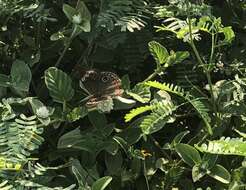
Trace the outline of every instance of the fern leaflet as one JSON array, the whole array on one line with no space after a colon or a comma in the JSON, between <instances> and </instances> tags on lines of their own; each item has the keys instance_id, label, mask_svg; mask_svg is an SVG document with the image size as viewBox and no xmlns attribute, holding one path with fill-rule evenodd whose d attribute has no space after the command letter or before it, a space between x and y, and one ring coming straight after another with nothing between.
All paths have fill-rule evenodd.
<instances>
[{"instance_id":1,"label":"fern leaflet","mask_svg":"<svg viewBox=\"0 0 246 190\"><path fill-rule=\"evenodd\" d=\"M209 141L208 144L202 144L201 146L195 145L196 148L202 152L205 152L213 154L232 155L246 156L246 142L241 138L237 138L223 137L219 140Z\"/></svg>"},{"instance_id":2,"label":"fern leaflet","mask_svg":"<svg viewBox=\"0 0 246 190\"><path fill-rule=\"evenodd\" d=\"M144 119L140 125L140 127L145 134L150 134L155 132L159 130L171 119L170 116L174 110L176 110L177 107L170 103L159 103L150 115L144 117Z\"/></svg>"},{"instance_id":3,"label":"fern leaflet","mask_svg":"<svg viewBox=\"0 0 246 190\"><path fill-rule=\"evenodd\" d=\"M129 122L130 121L135 117L145 112L152 110L153 106L149 105L145 106L139 107L135 109L133 109L129 112L131 113L126 114L125 117L125 122Z\"/></svg>"}]
</instances>

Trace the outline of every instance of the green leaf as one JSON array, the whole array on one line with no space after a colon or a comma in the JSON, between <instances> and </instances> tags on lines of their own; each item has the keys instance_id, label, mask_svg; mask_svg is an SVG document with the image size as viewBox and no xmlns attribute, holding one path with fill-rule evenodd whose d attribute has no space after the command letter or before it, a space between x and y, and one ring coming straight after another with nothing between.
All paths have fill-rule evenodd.
<instances>
[{"instance_id":1,"label":"green leaf","mask_svg":"<svg viewBox=\"0 0 246 190\"><path fill-rule=\"evenodd\" d=\"M189 135L189 131L185 131L181 132L175 136L175 137L171 143L172 144L166 143L168 144L165 144L163 148L166 149L174 149L177 144L181 143L182 140L188 133Z\"/></svg>"},{"instance_id":2,"label":"green leaf","mask_svg":"<svg viewBox=\"0 0 246 190\"><path fill-rule=\"evenodd\" d=\"M91 19L91 15L88 9L84 3L85 2L79 1L76 8L71 7L70 5L66 4L63 5L63 11L71 23L76 24L82 31L86 32L90 32L91 28L91 24L90 23Z\"/></svg>"},{"instance_id":3,"label":"green leaf","mask_svg":"<svg viewBox=\"0 0 246 190\"><path fill-rule=\"evenodd\" d=\"M107 126L107 120L105 115L96 111L92 111L94 112L89 112L88 116L90 121L94 127L100 130L101 129Z\"/></svg>"},{"instance_id":4,"label":"green leaf","mask_svg":"<svg viewBox=\"0 0 246 190\"><path fill-rule=\"evenodd\" d=\"M103 177L97 180L92 186L92 190L104 190L109 184L112 180L112 177L110 176L107 176Z\"/></svg>"},{"instance_id":5,"label":"green leaf","mask_svg":"<svg viewBox=\"0 0 246 190\"><path fill-rule=\"evenodd\" d=\"M77 12L76 9L67 4L64 4L63 7L63 11L67 17L72 23L73 21L73 16L76 15Z\"/></svg>"},{"instance_id":6,"label":"green leaf","mask_svg":"<svg viewBox=\"0 0 246 190\"><path fill-rule=\"evenodd\" d=\"M171 103L163 101L164 102L160 102L156 103L156 106L154 103L154 107L155 107L151 114L148 115L144 117L142 123L141 121L140 127L142 130L144 134L148 135L158 131L162 129L168 121L170 123L175 121L175 118L171 117L172 112L178 108Z\"/></svg>"},{"instance_id":7,"label":"green leaf","mask_svg":"<svg viewBox=\"0 0 246 190\"><path fill-rule=\"evenodd\" d=\"M136 103L136 101L132 99L122 98L124 97L118 96L113 99L114 101L114 110L118 110L129 109L133 107Z\"/></svg>"},{"instance_id":8,"label":"green leaf","mask_svg":"<svg viewBox=\"0 0 246 190\"><path fill-rule=\"evenodd\" d=\"M110 174L114 175L118 175L120 174L123 161L123 159L120 151L118 151L118 153L114 155L108 154L105 155L105 162L107 169L109 173Z\"/></svg>"},{"instance_id":9,"label":"green leaf","mask_svg":"<svg viewBox=\"0 0 246 190\"><path fill-rule=\"evenodd\" d=\"M72 83L71 79L67 74L60 70L54 67L51 67L45 71L45 81L46 85L49 90L49 93L55 102L62 103L71 100L74 94L74 90L72 87Z\"/></svg>"},{"instance_id":10,"label":"green leaf","mask_svg":"<svg viewBox=\"0 0 246 190\"><path fill-rule=\"evenodd\" d=\"M121 87L125 90L130 90L130 82L129 75L124 75L121 79Z\"/></svg>"},{"instance_id":11,"label":"green leaf","mask_svg":"<svg viewBox=\"0 0 246 190\"><path fill-rule=\"evenodd\" d=\"M216 165L212 168L208 174L208 175L221 182L227 184L229 184L231 179L230 173L222 166L218 164Z\"/></svg>"},{"instance_id":12,"label":"green leaf","mask_svg":"<svg viewBox=\"0 0 246 190\"><path fill-rule=\"evenodd\" d=\"M195 165L200 163L201 162L201 158L199 152L193 147L187 144L179 143L181 144L177 144L175 148L176 151L185 163L186 163L192 167Z\"/></svg>"},{"instance_id":13,"label":"green leaf","mask_svg":"<svg viewBox=\"0 0 246 190\"><path fill-rule=\"evenodd\" d=\"M150 88L142 83L140 83L136 85L135 86L131 91L126 91L127 94L136 100L142 103L146 103L150 101L151 97L151 95Z\"/></svg>"},{"instance_id":14,"label":"green leaf","mask_svg":"<svg viewBox=\"0 0 246 190\"><path fill-rule=\"evenodd\" d=\"M202 162L201 166L202 165L204 169L211 169L215 165L218 158L218 155L214 154L205 153L202 158Z\"/></svg>"},{"instance_id":15,"label":"green leaf","mask_svg":"<svg viewBox=\"0 0 246 190\"><path fill-rule=\"evenodd\" d=\"M167 61L165 65L165 67L168 67L173 65L176 64L180 63L190 56L189 52L187 51L183 51L173 52L173 54L171 50L171 55L169 56Z\"/></svg>"},{"instance_id":16,"label":"green leaf","mask_svg":"<svg viewBox=\"0 0 246 190\"><path fill-rule=\"evenodd\" d=\"M196 182L202 178L202 177L206 175L206 170L201 170L200 165L194 165L192 169L192 178L194 182Z\"/></svg>"},{"instance_id":17,"label":"green leaf","mask_svg":"<svg viewBox=\"0 0 246 190\"><path fill-rule=\"evenodd\" d=\"M50 121L50 117L53 113L54 111L55 110L50 107L46 107L40 100L34 98L30 98L29 102L30 102L32 109L34 113L38 118L40 122L46 126L49 125Z\"/></svg>"},{"instance_id":18,"label":"green leaf","mask_svg":"<svg viewBox=\"0 0 246 190\"><path fill-rule=\"evenodd\" d=\"M10 87L11 85L11 81L9 76L2 74L0 74L0 86L3 87Z\"/></svg>"},{"instance_id":19,"label":"green leaf","mask_svg":"<svg viewBox=\"0 0 246 190\"><path fill-rule=\"evenodd\" d=\"M168 58L169 54L166 48L159 43L155 41L150 41L148 45L149 45L149 49L157 64L160 65L166 62L167 58Z\"/></svg>"},{"instance_id":20,"label":"green leaf","mask_svg":"<svg viewBox=\"0 0 246 190\"><path fill-rule=\"evenodd\" d=\"M87 108L85 107L75 107L72 111L67 114L67 118L69 122L73 122L78 120L84 117L88 114Z\"/></svg>"},{"instance_id":21,"label":"green leaf","mask_svg":"<svg viewBox=\"0 0 246 190\"><path fill-rule=\"evenodd\" d=\"M195 146L199 151L213 154L232 155L246 156L246 142L241 138L237 138L223 137L219 140L209 141L208 144L205 144L205 143L200 146L196 145Z\"/></svg>"},{"instance_id":22,"label":"green leaf","mask_svg":"<svg viewBox=\"0 0 246 190\"><path fill-rule=\"evenodd\" d=\"M135 109L133 109L127 114L126 114L124 118L125 118L125 122L129 122L130 121L135 117L145 112L150 111L154 108L153 107L152 105L147 105L145 106L139 107Z\"/></svg>"},{"instance_id":23,"label":"green leaf","mask_svg":"<svg viewBox=\"0 0 246 190\"><path fill-rule=\"evenodd\" d=\"M70 162L72 163L71 169L76 178L79 185L79 187L84 188L85 188L87 177L88 174L87 173L81 165L79 161L80 160L74 159Z\"/></svg>"},{"instance_id":24,"label":"green leaf","mask_svg":"<svg viewBox=\"0 0 246 190\"><path fill-rule=\"evenodd\" d=\"M90 25L91 18L91 14L87 7L84 3L83 1L79 1L77 6L77 10L79 14L81 17L82 21L79 25L81 29L85 32L90 32L91 30L91 23Z\"/></svg>"},{"instance_id":25,"label":"green leaf","mask_svg":"<svg viewBox=\"0 0 246 190\"><path fill-rule=\"evenodd\" d=\"M24 61L16 60L13 64L11 70L11 75L10 73L11 79L12 87L18 91L23 91L28 92L29 90L29 86L31 81L32 75L30 68L26 65Z\"/></svg>"},{"instance_id":26,"label":"green leaf","mask_svg":"<svg viewBox=\"0 0 246 190\"><path fill-rule=\"evenodd\" d=\"M223 32L223 33L225 37L225 40L224 38L223 43L230 43L234 40L235 36L235 34L233 30L232 31L232 27L225 27L220 30Z\"/></svg>"}]
</instances>

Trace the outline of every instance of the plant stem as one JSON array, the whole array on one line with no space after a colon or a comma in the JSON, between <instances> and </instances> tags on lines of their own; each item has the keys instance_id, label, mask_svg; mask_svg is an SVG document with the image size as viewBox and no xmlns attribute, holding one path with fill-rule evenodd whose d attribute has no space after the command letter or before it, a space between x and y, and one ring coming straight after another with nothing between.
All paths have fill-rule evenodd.
<instances>
[{"instance_id":1,"label":"plant stem","mask_svg":"<svg viewBox=\"0 0 246 190\"><path fill-rule=\"evenodd\" d=\"M57 122L61 122L61 120L54 119L56 120L51 120L49 124L50 125L51 125ZM42 124L38 124L37 127L38 128L42 127L46 127L46 125L45 125L41 123Z\"/></svg>"},{"instance_id":2,"label":"plant stem","mask_svg":"<svg viewBox=\"0 0 246 190\"><path fill-rule=\"evenodd\" d=\"M143 160L143 164L144 174L145 179L147 188L147 190L150 190L148 179L147 177L146 166L145 160Z\"/></svg>"},{"instance_id":3,"label":"plant stem","mask_svg":"<svg viewBox=\"0 0 246 190\"><path fill-rule=\"evenodd\" d=\"M155 72L148 76L143 82L146 82L150 80L155 77L158 73L156 70Z\"/></svg>"},{"instance_id":4,"label":"plant stem","mask_svg":"<svg viewBox=\"0 0 246 190\"><path fill-rule=\"evenodd\" d=\"M66 43L64 48L62 52L55 65L56 68L57 66L57 69L60 65L61 61L65 55L65 54L70 46L76 32L77 28L77 26L75 25L71 34L69 38L67 43Z\"/></svg>"},{"instance_id":5,"label":"plant stem","mask_svg":"<svg viewBox=\"0 0 246 190\"><path fill-rule=\"evenodd\" d=\"M188 16L189 27L190 43L191 46L200 65L205 65L201 58L201 57L194 43L192 36L191 20ZM210 72L206 67L206 71L205 69L207 79L209 86L209 88L211 96L212 103L214 111L215 113L217 109L216 108L215 99L213 91L211 77ZM213 54L214 50L212 50L211 53L212 54L211 57L213 57ZM212 48L214 49L214 45Z\"/></svg>"}]
</instances>

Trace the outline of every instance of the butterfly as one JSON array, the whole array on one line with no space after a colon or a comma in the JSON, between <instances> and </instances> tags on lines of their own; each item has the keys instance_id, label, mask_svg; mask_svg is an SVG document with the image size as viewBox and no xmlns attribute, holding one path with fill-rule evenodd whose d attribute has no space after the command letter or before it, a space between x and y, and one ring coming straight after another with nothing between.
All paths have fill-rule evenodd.
<instances>
[{"instance_id":1,"label":"butterfly","mask_svg":"<svg viewBox=\"0 0 246 190\"><path fill-rule=\"evenodd\" d=\"M87 92L88 96L86 104L86 106L90 108L95 107L100 103L109 99L116 98L114 97L120 96L123 94L123 90L121 87L121 81L119 77L114 73L110 72L93 70L89 70L85 72L85 73L81 78L79 82L81 88Z\"/></svg>"}]
</instances>

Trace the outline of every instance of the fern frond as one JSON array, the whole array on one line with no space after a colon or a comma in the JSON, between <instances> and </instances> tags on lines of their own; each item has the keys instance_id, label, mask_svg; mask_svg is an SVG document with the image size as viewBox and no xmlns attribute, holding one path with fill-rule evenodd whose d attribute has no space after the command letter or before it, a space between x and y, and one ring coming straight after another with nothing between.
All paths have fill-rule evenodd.
<instances>
[{"instance_id":1,"label":"fern frond","mask_svg":"<svg viewBox=\"0 0 246 190\"><path fill-rule=\"evenodd\" d=\"M171 17L163 21L165 22L161 26L155 27L157 28L157 32L162 31L168 31L173 33L176 34L177 38L179 39L183 39L184 42L186 42L190 41L190 34L189 26L188 22L180 19ZM197 41L201 39L200 36L199 31L196 26L194 26L195 21L196 23L196 19L193 19L191 20L192 24L191 32L192 34L192 38ZM164 25L167 24L169 25Z\"/></svg>"},{"instance_id":2,"label":"fern frond","mask_svg":"<svg viewBox=\"0 0 246 190\"><path fill-rule=\"evenodd\" d=\"M141 122L140 127L145 134L150 134L155 132L159 130L167 123L170 118L169 116L171 115L174 110L176 110L177 107L170 103L162 104L160 103L155 110L152 111L154 112L147 116L145 116L144 120Z\"/></svg>"},{"instance_id":3,"label":"fern frond","mask_svg":"<svg viewBox=\"0 0 246 190\"><path fill-rule=\"evenodd\" d=\"M5 180L1 182L0 185L0 189L3 190L9 190L13 189L13 185L9 185L7 180Z\"/></svg>"},{"instance_id":4,"label":"fern frond","mask_svg":"<svg viewBox=\"0 0 246 190\"><path fill-rule=\"evenodd\" d=\"M192 99L188 93L185 93L184 89L179 86L176 86L172 84L164 83L163 84L156 81L149 81L145 83L148 87L149 86L162 90L178 95L190 103L195 109L201 117L206 125L209 134L212 134L212 131L210 123L211 120L208 113L210 111L206 107L200 100L202 98Z\"/></svg>"},{"instance_id":5,"label":"fern frond","mask_svg":"<svg viewBox=\"0 0 246 190\"><path fill-rule=\"evenodd\" d=\"M149 105L145 106L139 107L135 109L132 109L129 113L125 115L125 122L129 122L130 121L135 117L145 112L149 111L153 109L153 106L152 105Z\"/></svg>"},{"instance_id":6,"label":"fern frond","mask_svg":"<svg viewBox=\"0 0 246 190\"><path fill-rule=\"evenodd\" d=\"M208 130L209 134L212 134L212 128L210 124L211 120L211 119L208 113L209 111L209 109L203 104L204 103L200 101L200 98L192 99L189 98L191 97L187 98L186 98L189 102L194 108L198 113L204 122L207 128L207 132Z\"/></svg>"},{"instance_id":7,"label":"fern frond","mask_svg":"<svg viewBox=\"0 0 246 190\"><path fill-rule=\"evenodd\" d=\"M149 82L145 82L145 85L156 88L162 90L172 93L173 93L182 97L186 96L185 95L185 93L184 89L179 86L172 84L166 83L162 83L155 81L147 81Z\"/></svg>"},{"instance_id":8,"label":"fern frond","mask_svg":"<svg viewBox=\"0 0 246 190\"><path fill-rule=\"evenodd\" d=\"M0 123L0 144L1 156L6 159L6 160L11 159L11 161L15 163L26 162L28 156L30 156L31 151L35 150L36 149L41 145L44 140L40 135L43 131L43 128L39 128L37 127L38 121L36 116L28 117L22 114L20 117L13 122L4 122Z\"/></svg>"},{"instance_id":9,"label":"fern frond","mask_svg":"<svg viewBox=\"0 0 246 190\"><path fill-rule=\"evenodd\" d=\"M196 145L195 146L199 151L213 154L232 155L246 156L246 142L241 138L237 138L223 137L219 140L209 141L208 144L205 144L205 143L200 146Z\"/></svg>"},{"instance_id":10,"label":"fern frond","mask_svg":"<svg viewBox=\"0 0 246 190\"><path fill-rule=\"evenodd\" d=\"M110 1L105 0L103 1L102 2L102 7L101 11L98 16L97 21L97 25L102 27L107 28L108 31L112 31L115 27L119 26L121 29L121 31L128 31L132 32L136 29L139 30L144 27L146 23L143 19L147 17L145 15L147 3L143 0L132 0L118 1L120 0Z\"/></svg>"}]
</instances>

